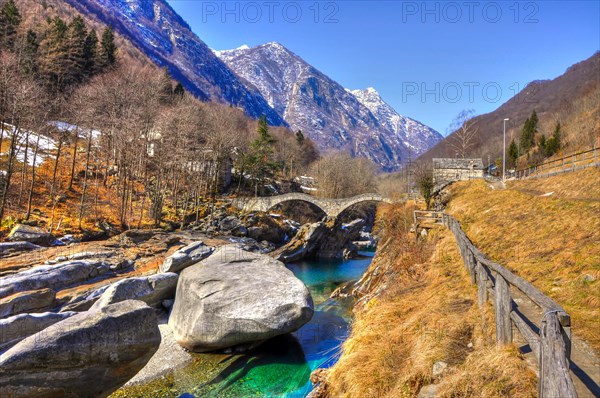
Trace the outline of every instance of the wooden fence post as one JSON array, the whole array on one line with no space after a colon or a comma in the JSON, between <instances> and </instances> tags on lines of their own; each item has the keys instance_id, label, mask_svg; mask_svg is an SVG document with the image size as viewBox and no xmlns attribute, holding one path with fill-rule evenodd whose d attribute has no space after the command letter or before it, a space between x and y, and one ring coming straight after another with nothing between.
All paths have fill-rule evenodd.
<instances>
[{"instance_id":1,"label":"wooden fence post","mask_svg":"<svg viewBox=\"0 0 600 398\"><path fill-rule=\"evenodd\" d=\"M474 284L477 282L477 277L476 260L474 255L470 249L468 248L469 244L470 243L466 242L466 256L465 261L466 261L468 265L468 269L471 279L471 283Z\"/></svg>"},{"instance_id":2,"label":"wooden fence post","mask_svg":"<svg viewBox=\"0 0 600 398\"><path fill-rule=\"evenodd\" d=\"M477 261L476 263L477 275L478 297L478 303L480 307L483 307L488 297L487 282L488 276L487 278L487 273L484 267L481 263Z\"/></svg>"},{"instance_id":3,"label":"wooden fence post","mask_svg":"<svg viewBox=\"0 0 600 398\"><path fill-rule=\"evenodd\" d=\"M498 345L508 344L512 342L512 324L510 315L511 309L511 300L510 287L508 283L498 272L495 279L495 307L496 329L496 339Z\"/></svg>"},{"instance_id":4,"label":"wooden fence post","mask_svg":"<svg viewBox=\"0 0 600 398\"><path fill-rule=\"evenodd\" d=\"M540 358L541 356L540 371L539 398L552 398L556 397L567 398L576 398L577 394L569 372L569 362L565 354L566 349L561 330L561 326L555 313L546 313L543 318L540 327Z\"/></svg>"}]
</instances>

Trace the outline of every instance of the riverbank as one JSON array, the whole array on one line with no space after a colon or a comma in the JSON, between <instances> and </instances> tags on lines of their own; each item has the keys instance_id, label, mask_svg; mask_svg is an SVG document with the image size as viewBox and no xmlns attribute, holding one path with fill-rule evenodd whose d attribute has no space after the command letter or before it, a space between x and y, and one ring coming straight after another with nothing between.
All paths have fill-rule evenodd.
<instances>
[{"instance_id":1,"label":"riverbank","mask_svg":"<svg viewBox=\"0 0 600 398\"><path fill-rule=\"evenodd\" d=\"M537 393L536 376L514 346L496 348L493 326L493 309L488 306L483 312L477 308L475 288L470 284L452 234L442 228L430 229L426 239L415 240L415 235L410 232L413 208L410 204L380 207L375 227L381 237L380 245L376 257L359 284L354 286L353 292L359 299L351 335L343 345L341 358L329 373L321 397L414 397L418 395L425 397L535 397Z\"/></svg>"}]
</instances>

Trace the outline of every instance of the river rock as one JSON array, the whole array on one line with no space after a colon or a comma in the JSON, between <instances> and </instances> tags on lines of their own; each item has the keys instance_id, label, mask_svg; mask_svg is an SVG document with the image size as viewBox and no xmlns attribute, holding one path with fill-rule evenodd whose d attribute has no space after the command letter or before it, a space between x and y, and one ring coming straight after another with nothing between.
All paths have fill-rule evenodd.
<instances>
[{"instance_id":1,"label":"river rock","mask_svg":"<svg viewBox=\"0 0 600 398\"><path fill-rule=\"evenodd\" d=\"M111 285L106 285L92 291L87 291L79 294L75 296L68 302L61 307L60 312L64 312L73 311L80 312L89 310L91 307L102 295Z\"/></svg>"},{"instance_id":2,"label":"river rock","mask_svg":"<svg viewBox=\"0 0 600 398\"><path fill-rule=\"evenodd\" d=\"M268 256L243 251L232 245L220 247L207 259L184 270L180 276L175 301L169 321L178 343L188 349L199 352L215 350L241 345L254 345L275 336L295 331L311 319L314 311L312 298L306 286L289 270L281 263Z\"/></svg>"},{"instance_id":3,"label":"river rock","mask_svg":"<svg viewBox=\"0 0 600 398\"><path fill-rule=\"evenodd\" d=\"M0 278L0 298L19 292L31 290L36 290L50 287L57 290L88 280L108 272L110 269L110 265L104 261L84 260L79 261L70 261L54 265L43 265Z\"/></svg>"},{"instance_id":4,"label":"river rock","mask_svg":"<svg viewBox=\"0 0 600 398\"><path fill-rule=\"evenodd\" d=\"M142 301L151 306L159 306L164 299L174 298L178 279L178 274L172 273L163 273L149 276L129 278L121 280L113 284L104 291L98 300L92 305L91 310L101 308L114 303L132 299Z\"/></svg>"},{"instance_id":5,"label":"river rock","mask_svg":"<svg viewBox=\"0 0 600 398\"><path fill-rule=\"evenodd\" d=\"M201 241L196 241L178 250L170 256L166 258L159 268L160 272L178 272L191 265L208 257L215 250L211 247L206 245Z\"/></svg>"},{"instance_id":6,"label":"river rock","mask_svg":"<svg viewBox=\"0 0 600 398\"><path fill-rule=\"evenodd\" d=\"M242 222L237 217L233 216L228 216L224 218L219 222L219 228L220 230L225 232L232 231L242 226Z\"/></svg>"},{"instance_id":7,"label":"river rock","mask_svg":"<svg viewBox=\"0 0 600 398\"><path fill-rule=\"evenodd\" d=\"M20 241L14 242L0 242L0 258L6 257L10 255L24 251L30 251L42 248L41 246L34 244L30 242Z\"/></svg>"},{"instance_id":8,"label":"river rock","mask_svg":"<svg viewBox=\"0 0 600 398\"><path fill-rule=\"evenodd\" d=\"M304 258L315 257L319 258L338 259L353 257L357 249L353 242L360 236L360 232L365 223L363 219L358 219L346 224L342 224L337 220L329 218L324 221L303 225L293 239L275 253L275 258L285 263L298 261Z\"/></svg>"},{"instance_id":9,"label":"river rock","mask_svg":"<svg viewBox=\"0 0 600 398\"><path fill-rule=\"evenodd\" d=\"M77 314L76 312L64 312L60 313L44 312L45 313L25 314L16 315L5 319L0 320L0 352L14 345L23 339L44 329L53 324Z\"/></svg>"},{"instance_id":10,"label":"river rock","mask_svg":"<svg viewBox=\"0 0 600 398\"><path fill-rule=\"evenodd\" d=\"M56 295L54 291L48 288L39 290L19 292L10 296L0 299L0 318L2 318L26 312L37 312L50 309L53 305Z\"/></svg>"},{"instance_id":11,"label":"river rock","mask_svg":"<svg viewBox=\"0 0 600 398\"><path fill-rule=\"evenodd\" d=\"M7 240L12 242L21 241L29 242L35 244L45 246L49 246L55 243L56 240L50 233L46 232L40 228L26 225L22 224L16 224L8 235Z\"/></svg>"},{"instance_id":12,"label":"river rock","mask_svg":"<svg viewBox=\"0 0 600 398\"><path fill-rule=\"evenodd\" d=\"M435 384L430 384L432 385L427 385L421 388L421 389L418 394L417 398L437 398L439 397L438 393L439 389L439 386Z\"/></svg>"},{"instance_id":13,"label":"river rock","mask_svg":"<svg viewBox=\"0 0 600 398\"><path fill-rule=\"evenodd\" d=\"M33 335L26 338L2 354L0 361L0 390L3 396L15 398L26 397L105 397L121 386L143 368L158 348L160 343L160 335L154 310L141 301L127 300L100 309L83 312L56 323Z\"/></svg>"},{"instance_id":14,"label":"river rock","mask_svg":"<svg viewBox=\"0 0 600 398\"><path fill-rule=\"evenodd\" d=\"M442 376L446 371L448 367L447 363L443 361L438 361L433 364L432 370L432 374L434 378L438 378Z\"/></svg>"}]
</instances>

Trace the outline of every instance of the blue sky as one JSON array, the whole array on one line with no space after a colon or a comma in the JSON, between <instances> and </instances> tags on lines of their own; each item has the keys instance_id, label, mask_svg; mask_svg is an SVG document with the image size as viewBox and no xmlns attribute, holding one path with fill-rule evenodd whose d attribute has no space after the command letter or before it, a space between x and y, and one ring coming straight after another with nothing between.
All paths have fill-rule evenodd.
<instances>
[{"instance_id":1,"label":"blue sky","mask_svg":"<svg viewBox=\"0 0 600 398\"><path fill-rule=\"evenodd\" d=\"M451 2L391 1L220 1L168 0L171 5L189 24L194 32L210 47L219 50L235 48L245 44L253 46L273 41L281 43L345 87L353 89L372 86L401 114L417 119L444 134L453 118L463 109L474 109L477 114L493 111L532 80L556 78L571 65L587 58L600 49L600 1L461 1Z\"/></svg>"}]
</instances>

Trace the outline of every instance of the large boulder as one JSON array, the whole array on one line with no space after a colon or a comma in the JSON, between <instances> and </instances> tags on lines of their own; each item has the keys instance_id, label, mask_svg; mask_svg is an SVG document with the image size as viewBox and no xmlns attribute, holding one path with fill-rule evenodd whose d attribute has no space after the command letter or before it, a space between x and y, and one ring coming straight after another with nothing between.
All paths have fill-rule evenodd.
<instances>
[{"instance_id":1,"label":"large boulder","mask_svg":"<svg viewBox=\"0 0 600 398\"><path fill-rule=\"evenodd\" d=\"M338 220L330 218L324 221L303 225L293 239L287 244L274 253L274 257L280 261L287 263L301 260L305 258L316 258L339 259L352 257L357 249L353 243L360 235L361 230L365 224L364 219L357 219L349 223L343 224Z\"/></svg>"},{"instance_id":2,"label":"large boulder","mask_svg":"<svg viewBox=\"0 0 600 398\"><path fill-rule=\"evenodd\" d=\"M76 312L64 312L60 313L44 312L45 313L25 314L16 315L5 319L0 319L0 352L14 345L23 339L44 329L53 324L68 318L76 314Z\"/></svg>"},{"instance_id":3,"label":"large boulder","mask_svg":"<svg viewBox=\"0 0 600 398\"><path fill-rule=\"evenodd\" d=\"M308 257L314 256L318 250L320 243L331 230L331 228L324 222L315 222L317 223L306 224L302 226L295 237L287 244L275 252L275 258L280 261L287 263L301 260Z\"/></svg>"},{"instance_id":4,"label":"large boulder","mask_svg":"<svg viewBox=\"0 0 600 398\"><path fill-rule=\"evenodd\" d=\"M0 390L3 396L16 398L27 397L106 397L141 370L159 347L160 335L154 310L142 302L134 300L127 300L100 309L83 312L56 323L33 335L26 338L2 354L0 358Z\"/></svg>"},{"instance_id":5,"label":"large boulder","mask_svg":"<svg viewBox=\"0 0 600 398\"><path fill-rule=\"evenodd\" d=\"M121 280L113 284L105 290L97 301L92 305L91 309L101 308L109 305L115 303L130 299L142 301L151 306L157 306L161 304L163 299L174 298L178 279L178 274L172 273L163 273L149 276L129 278Z\"/></svg>"},{"instance_id":6,"label":"large boulder","mask_svg":"<svg viewBox=\"0 0 600 398\"><path fill-rule=\"evenodd\" d=\"M160 272L178 272L189 266L206 258L215 250L211 247L206 245L201 241L196 241L176 251L170 256L166 258L159 268Z\"/></svg>"},{"instance_id":7,"label":"large boulder","mask_svg":"<svg viewBox=\"0 0 600 398\"><path fill-rule=\"evenodd\" d=\"M57 265L47 265L39 266L14 274L0 278L0 298L19 292L47 288L52 288L56 291L96 277L110 271L110 264L103 261L85 260L62 262Z\"/></svg>"},{"instance_id":8,"label":"large boulder","mask_svg":"<svg viewBox=\"0 0 600 398\"><path fill-rule=\"evenodd\" d=\"M0 258L6 257L23 251L30 251L42 248L41 246L34 244L30 242L20 241L14 242L0 242Z\"/></svg>"},{"instance_id":9,"label":"large boulder","mask_svg":"<svg viewBox=\"0 0 600 398\"><path fill-rule=\"evenodd\" d=\"M41 312L52 308L55 300L56 293L50 289L47 288L38 290L19 292L10 296L0 299L0 318L2 318L26 312Z\"/></svg>"},{"instance_id":10,"label":"large boulder","mask_svg":"<svg viewBox=\"0 0 600 398\"><path fill-rule=\"evenodd\" d=\"M39 245L45 246L49 246L55 243L56 239L49 233L45 231L40 228L22 224L16 224L8 235L7 240L11 242L23 241L28 242Z\"/></svg>"},{"instance_id":11,"label":"large boulder","mask_svg":"<svg viewBox=\"0 0 600 398\"><path fill-rule=\"evenodd\" d=\"M281 263L265 255L256 254L240 250L236 245L221 246L215 253L205 260L184 270L180 275L175 301L169 321L177 342L185 348L199 352L216 350L234 346L251 346L275 336L295 331L311 319L314 311L312 298L306 286L289 270Z\"/></svg>"}]
</instances>

